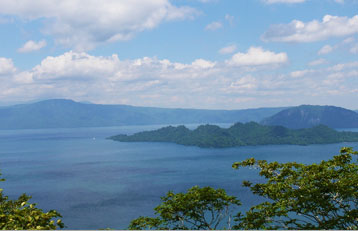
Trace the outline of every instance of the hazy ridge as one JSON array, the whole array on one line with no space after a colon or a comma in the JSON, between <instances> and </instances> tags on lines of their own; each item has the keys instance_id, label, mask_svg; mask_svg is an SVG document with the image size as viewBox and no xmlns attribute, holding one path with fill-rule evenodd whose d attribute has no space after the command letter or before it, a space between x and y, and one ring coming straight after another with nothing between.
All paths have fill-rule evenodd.
<instances>
[{"instance_id":1,"label":"hazy ridge","mask_svg":"<svg viewBox=\"0 0 358 231\"><path fill-rule=\"evenodd\" d=\"M101 127L127 125L175 124L202 123L229 123L255 121L259 121L280 111L286 108L266 108L235 110L212 110L190 109L177 109L146 107L138 107L126 105L107 105L84 103L79 103L71 100L57 99L47 100L34 103L17 105L13 106L0 107L0 129L26 129L49 128L64 128L87 127Z\"/></svg>"},{"instance_id":2,"label":"hazy ridge","mask_svg":"<svg viewBox=\"0 0 358 231\"><path fill-rule=\"evenodd\" d=\"M358 128L358 113L354 111L339 107L331 106L300 105L302 106L288 108L281 111L276 114L261 121L262 124L267 125L280 125L289 128L297 129L300 128L307 128L315 126L322 124L332 128Z\"/></svg>"}]
</instances>

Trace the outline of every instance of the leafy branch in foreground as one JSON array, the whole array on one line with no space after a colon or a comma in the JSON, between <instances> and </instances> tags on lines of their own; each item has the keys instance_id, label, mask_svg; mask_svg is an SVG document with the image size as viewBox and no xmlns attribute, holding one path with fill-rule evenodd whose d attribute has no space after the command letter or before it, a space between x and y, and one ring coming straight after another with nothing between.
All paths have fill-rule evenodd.
<instances>
[{"instance_id":1,"label":"leafy branch in foreground","mask_svg":"<svg viewBox=\"0 0 358 231\"><path fill-rule=\"evenodd\" d=\"M233 163L233 168L250 167L255 167L259 169L259 174L265 178L268 182L255 184L244 180L243 185L250 188L252 193L268 199L267 201L251 208L245 215L239 214L236 218L237 224L232 228L239 229L358 229L358 166L356 157L358 153L351 148L342 148L340 154L327 161L322 161L318 164L313 164L307 165L294 162L286 163L281 163L275 162L269 163L264 160L256 160L253 158L240 162Z\"/></svg>"},{"instance_id":2,"label":"leafy branch in foreground","mask_svg":"<svg viewBox=\"0 0 358 231\"><path fill-rule=\"evenodd\" d=\"M20 196L17 200L9 200L8 196L3 196L3 189L0 189L0 229L11 230L35 230L42 229L46 230L60 228L65 228L60 218L56 222L52 219L61 216L57 211L51 210L45 213L40 209L36 208L36 204L30 204L29 201L31 197L24 194ZM4 179L0 179L0 181L4 181Z\"/></svg>"},{"instance_id":3,"label":"leafy branch in foreground","mask_svg":"<svg viewBox=\"0 0 358 231\"><path fill-rule=\"evenodd\" d=\"M167 195L161 198L162 203L154 209L159 216L154 218L148 217L140 217L132 221L129 226L129 229L134 229L138 230L147 229L180 229L185 230L204 229L231 228L231 207L242 205L234 196L228 196L224 189L214 189L210 187L202 187L194 186L185 193L178 193L168 192Z\"/></svg>"}]
</instances>

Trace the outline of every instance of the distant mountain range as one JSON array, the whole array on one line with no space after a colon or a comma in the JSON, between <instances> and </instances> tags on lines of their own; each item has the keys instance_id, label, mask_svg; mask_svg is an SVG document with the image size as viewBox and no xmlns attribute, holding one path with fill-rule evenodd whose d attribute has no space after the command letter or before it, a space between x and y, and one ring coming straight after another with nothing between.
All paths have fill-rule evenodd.
<instances>
[{"instance_id":1,"label":"distant mountain range","mask_svg":"<svg viewBox=\"0 0 358 231\"><path fill-rule=\"evenodd\" d=\"M145 107L139 107L124 105L105 105L86 103L80 103L70 100L58 99L48 100L33 103L0 107L0 129L26 129L49 128L64 128L87 127L100 127L126 125L172 124L207 123L230 123L254 121L259 121L280 111L287 108L265 108L238 110L211 110L189 109L176 109Z\"/></svg>"},{"instance_id":2,"label":"distant mountain range","mask_svg":"<svg viewBox=\"0 0 358 231\"><path fill-rule=\"evenodd\" d=\"M303 128L307 128L315 126L322 124L328 126L332 128L358 128L358 114L357 112L339 107L331 106L323 106L303 105L301 106L288 108L281 111L276 114L261 121L261 124L266 125L280 125L285 127L294 129Z\"/></svg>"},{"instance_id":3,"label":"distant mountain range","mask_svg":"<svg viewBox=\"0 0 358 231\"><path fill-rule=\"evenodd\" d=\"M358 113L353 111L338 107L330 106L320 106L304 105L296 107L261 108L237 110L215 110L193 109L180 109L145 107L140 107L125 105L107 105L95 104L87 102L76 102L71 100L61 99L55 99L10 106L4 106L0 107L0 129L27 129L50 128L102 127L128 125L178 124L234 123L239 122L243 123L252 121L259 122L264 125L279 125L294 129L312 127L321 124L334 128L358 128Z\"/></svg>"},{"instance_id":4,"label":"distant mountain range","mask_svg":"<svg viewBox=\"0 0 358 231\"><path fill-rule=\"evenodd\" d=\"M348 142L358 142L358 132L339 132L322 124L311 128L301 129L290 129L280 126L267 126L252 122L244 124L237 123L227 129L212 125L202 125L194 130L190 130L184 126L175 127L171 126L152 131L147 131L136 133L132 135L119 135L108 138L116 141L127 142L168 142L185 145L203 147L219 148L254 145L285 144L294 144L299 145L318 144Z\"/></svg>"}]
</instances>

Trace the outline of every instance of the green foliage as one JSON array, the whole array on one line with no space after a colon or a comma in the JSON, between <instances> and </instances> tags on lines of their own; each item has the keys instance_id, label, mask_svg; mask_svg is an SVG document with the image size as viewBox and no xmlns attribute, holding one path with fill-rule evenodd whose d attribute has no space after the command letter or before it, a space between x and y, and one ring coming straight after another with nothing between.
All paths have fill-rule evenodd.
<instances>
[{"instance_id":1,"label":"green foliage","mask_svg":"<svg viewBox=\"0 0 358 231\"><path fill-rule=\"evenodd\" d=\"M237 169L241 167L255 167L259 169L259 174L267 180L265 183L259 183L255 184L247 181L243 182L244 186L249 187L254 194L264 197L268 200L251 208L245 215L239 213L236 219L238 223L233 227L236 229L358 229L358 165L356 157L358 153L349 148L342 148L340 154L327 161L323 161L318 164L312 164L308 165L292 162L288 163L268 162L264 160L256 160L252 158L241 162L234 163L233 167Z\"/></svg>"},{"instance_id":2,"label":"green foliage","mask_svg":"<svg viewBox=\"0 0 358 231\"><path fill-rule=\"evenodd\" d=\"M125 142L171 142L179 144L203 147L209 147L220 148L240 146L253 145L284 144L294 144L298 145L319 144L345 142L358 142L358 132L338 132L326 126L321 125L311 128L294 130L279 126L267 126L252 122L244 124L237 123L227 129L212 125L202 125L192 131L183 126L174 127L170 126L162 128L157 130L140 132L130 136L125 135L121 135L110 137L110 139Z\"/></svg>"},{"instance_id":3,"label":"green foliage","mask_svg":"<svg viewBox=\"0 0 358 231\"><path fill-rule=\"evenodd\" d=\"M241 203L235 197L227 195L224 189L214 189L210 187L201 188L197 186L194 186L185 193L178 193L168 192L166 196L162 197L162 203L154 209L159 216L154 218L146 217L140 217L132 221L129 226L129 229L139 230L146 229L180 229L184 230L209 229L215 229L226 225L226 228L230 228L231 216L231 208L234 206L239 206Z\"/></svg>"},{"instance_id":4,"label":"green foliage","mask_svg":"<svg viewBox=\"0 0 358 231\"><path fill-rule=\"evenodd\" d=\"M3 195L3 189L0 189L0 229L11 230L43 230L56 229L57 227L61 228L65 227L60 218L56 222L52 218L61 217L59 213L54 210L49 210L51 211L45 213L40 208L36 208L36 204L28 203L31 197L24 194L20 196L17 200L9 200L8 197ZM0 181L5 181L2 178Z\"/></svg>"}]
</instances>

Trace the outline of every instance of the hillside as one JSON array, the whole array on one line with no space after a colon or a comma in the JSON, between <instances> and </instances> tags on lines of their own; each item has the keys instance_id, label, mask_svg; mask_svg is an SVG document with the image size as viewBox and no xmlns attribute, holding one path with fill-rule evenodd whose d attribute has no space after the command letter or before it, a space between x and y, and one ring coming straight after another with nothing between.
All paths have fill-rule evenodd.
<instances>
[{"instance_id":1,"label":"hillside","mask_svg":"<svg viewBox=\"0 0 358 231\"><path fill-rule=\"evenodd\" d=\"M57 99L53 100L47 100L34 103L0 107L0 129L26 129L49 128L64 128L87 127L103 127L108 126L131 125L168 124L210 123L229 123L253 121L259 121L268 116L272 115L285 108L266 108L239 110L210 110L188 109L175 109L144 107L137 107L125 105L105 105L84 103L80 103L70 100Z\"/></svg>"},{"instance_id":2,"label":"hillside","mask_svg":"<svg viewBox=\"0 0 358 231\"><path fill-rule=\"evenodd\" d=\"M345 109L340 107L330 106L324 106L302 105L303 106L294 107L283 110L274 115L263 120L260 122L264 125L279 125L294 129L301 128L307 128L315 126L321 124L328 126L332 128L358 128L358 113L351 110Z\"/></svg>"},{"instance_id":3,"label":"hillside","mask_svg":"<svg viewBox=\"0 0 358 231\"><path fill-rule=\"evenodd\" d=\"M338 142L358 142L358 133L352 132L340 132L323 125L319 125L315 127L295 130L286 128L281 126L266 126L253 122L244 124L237 123L227 129L212 125L202 125L194 130L190 130L184 126L175 127L171 126L152 131L147 131L136 133L132 135L119 135L108 138L116 141L127 142L168 142L185 145L203 147L223 148L228 147L255 145L284 144L306 145L311 144L340 143Z\"/></svg>"}]
</instances>

